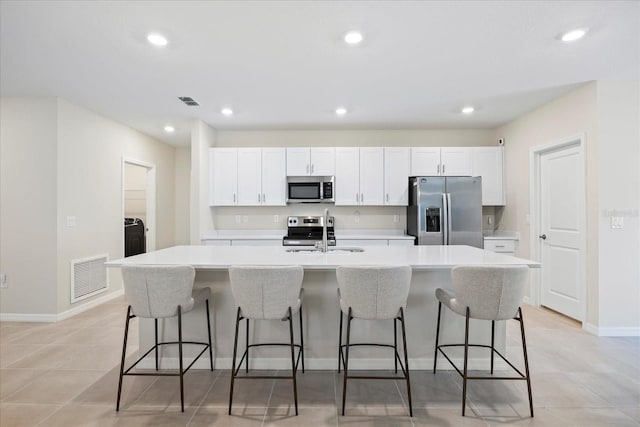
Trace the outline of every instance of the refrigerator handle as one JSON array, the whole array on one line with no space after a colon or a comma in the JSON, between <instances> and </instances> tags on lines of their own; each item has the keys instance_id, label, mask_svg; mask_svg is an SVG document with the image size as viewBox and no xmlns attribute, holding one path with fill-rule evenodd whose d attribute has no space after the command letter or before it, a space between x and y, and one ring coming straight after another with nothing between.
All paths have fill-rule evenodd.
<instances>
[{"instance_id":1,"label":"refrigerator handle","mask_svg":"<svg viewBox=\"0 0 640 427\"><path fill-rule=\"evenodd\" d=\"M450 235L452 227L451 214L451 195L450 193L446 193L447 205L446 203L447 214L446 212L447 223L446 227L447 231L447 245L451 244L450 243Z\"/></svg>"},{"instance_id":2,"label":"refrigerator handle","mask_svg":"<svg viewBox=\"0 0 640 427\"><path fill-rule=\"evenodd\" d=\"M440 226L443 231L443 245L448 245L448 238L449 240L448 231L449 231L448 226L449 221L448 219L449 213L448 204L447 193L442 193L442 214L440 217L440 222L441 222Z\"/></svg>"}]
</instances>

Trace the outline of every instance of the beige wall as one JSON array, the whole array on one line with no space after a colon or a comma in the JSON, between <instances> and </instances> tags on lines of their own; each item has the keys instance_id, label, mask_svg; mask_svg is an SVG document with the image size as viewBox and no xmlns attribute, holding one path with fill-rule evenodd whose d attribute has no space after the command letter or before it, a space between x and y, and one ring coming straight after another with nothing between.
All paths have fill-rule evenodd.
<instances>
[{"instance_id":1,"label":"beige wall","mask_svg":"<svg viewBox=\"0 0 640 427\"><path fill-rule=\"evenodd\" d=\"M498 129L497 136L505 138L505 177L508 202L502 217L502 228L520 231L520 256L529 257L530 227L527 221L529 210L529 148L580 134L585 136L585 161L587 246L586 250L587 326L599 328L602 333L623 333L640 329L640 262L640 227L638 215L640 204L640 162L640 131L638 118L640 114L640 90L638 81L600 81L590 83ZM610 216L624 216L624 230L614 230L610 228Z\"/></svg>"},{"instance_id":2,"label":"beige wall","mask_svg":"<svg viewBox=\"0 0 640 427\"><path fill-rule=\"evenodd\" d=\"M498 145L494 130L478 129L455 130L441 129L437 130L300 130L266 131L218 131L215 145L219 147L266 147L315 146L476 146ZM324 205L290 205L282 207L209 207L212 220L211 228L203 228L203 234L212 230L242 229L263 230L286 230L286 215L321 215ZM336 229L368 229L397 230L401 232L406 229L405 207L355 207L330 206L330 213L335 217ZM399 215L399 222L394 222L394 215ZM239 214L240 222L235 221Z\"/></svg>"},{"instance_id":3,"label":"beige wall","mask_svg":"<svg viewBox=\"0 0 640 427\"><path fill-rule=\"evenodd\" d=\"M0 197L2 231L1 246L1 271L9 276L9 288L1 290L0 312L14 314L58 314L70 308L70 260L107 253L110 259L123 257L122 157L156 165L157 219L156 247L161 248L174 245L174 213L175 149L118 123L61 99L2 99L1 129L2 151L2 190ZM110 294L122 288L118 271L110 271ZM68 228L66 218L75 215L77 225ZM73 308L89 303L90 299L73 304Z\"/></svg>"},{"instance_id":4,"label":"beige wall","mask_svg":"<svg viewBox=\"0 0 640 427\"><path fill-rule=\"evenodd\" d=\"M8 288L0 290L0 312L51 314L56 313L56 256L57 192L56 179L58 167L56 160L57 144L57 102L55 98L2 98L0 107L0 271L8 277Z\"/></svg>"},{"instance_id":5,"label":"beige wall","mask_svg":"<svg viewBox=\"0 0 640 427\"><path fill-rule=\"evenodd\" d=\"M176 148L175 151L175 245L188 245L190 242L189 232L190 224L190 194L191 164L191 154L189 148Z\"/></svg>"}]
</instances>

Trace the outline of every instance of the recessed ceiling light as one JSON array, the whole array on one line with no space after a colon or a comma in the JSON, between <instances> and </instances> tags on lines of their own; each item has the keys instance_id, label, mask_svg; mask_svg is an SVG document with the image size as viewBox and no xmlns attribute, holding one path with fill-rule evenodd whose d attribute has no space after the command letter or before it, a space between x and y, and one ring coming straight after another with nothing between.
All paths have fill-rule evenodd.
<instances>
[{"instance_id":1,"label":"recessed ceiling light","mask_svg":"<svg viewBox=\"0 0 640 427\"><path fill-rule=\"evenodd\" d=\"M346 108L342 107L340 107L335 110L335 112L336 114L341 116L346 114L347 112Z\"/></svg>"},{"instance_id":2,"label":"recessed ceiling light","mask_svg":"<svg viewBox=\"0 0 640 427\"><path fill-rule=\"evenodd\" d=\"M175 130L174 126L168 125L164 127L165 132L169 133L173 133Z\"/></svg>"},{"instance_id":3,"label":"recessed ceiling light","mask_svg":"<svg viewBox=\"0 0 640 427\"><path fill-rule=\"evenodd\" d=\"M168 40L162 35L158 33L151 33L147 35L147 40L152 44L156 46L162 47L167 45L168 44Z\"/></svg>"},{"instance_id":4,"label":"recessed ceiling light","mask_svg":"<svg viewBox=\"0 0 640 427\"><path fill-rule=\"evenodd\" d=\"M360 32L356 31L351 31L347 33L346 33L344 37L345 42L350 45L356 45L362 42L363 38L363 36Z\"/></svg>"},{"instance_id":5,"label":"recessed ceiling light","mask_svg":"<svg viewBox=\"0 0 640 427\"><path fill-rule=\"evenodd\" d=\"M221 111L222 114L226 116L231 116L233 114L233 110L229 108L223 108Z\"/></svg>"},{"instance_id":6,"label":"recessed ceiling light","mask_svg":"<svg viewBox=\"0 0 640 427\"><path fill-rule=\"evenodd\" d=\"M588 29L581 28L579 29L575 29L571 31L567 32L562 35L561 40L565 42L570 42L578 40L583 37L586 33Z\"/></svg>"},{"instance_id":7,"label":"recessed ceiling light","mask_svg":"<svg viewBox=\"0 0 640 427\"><path fill-rule=\"evenodd\" d=\"M474 112L475 111L474 107L470 106L466 106L460 111L464 114L470 114Z\"/></svg>"}]
</instances>

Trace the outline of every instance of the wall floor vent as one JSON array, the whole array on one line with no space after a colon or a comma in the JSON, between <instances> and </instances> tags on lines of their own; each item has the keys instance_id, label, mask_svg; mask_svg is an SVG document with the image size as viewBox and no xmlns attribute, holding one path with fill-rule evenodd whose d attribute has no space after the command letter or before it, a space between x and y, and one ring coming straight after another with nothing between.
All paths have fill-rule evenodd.
<instances>
[{"instance_id":1,"label":"wall floor vent","mask_svg":"<svg viewBox=\"0 0 640 427\"><path fill-rule=\"evenodd\" d=\"M108 254L105 254L71 261L71 304L83 299L108 290L108 275L107 270L104 264L108 259Z\"/></svg>"}]
</instances>

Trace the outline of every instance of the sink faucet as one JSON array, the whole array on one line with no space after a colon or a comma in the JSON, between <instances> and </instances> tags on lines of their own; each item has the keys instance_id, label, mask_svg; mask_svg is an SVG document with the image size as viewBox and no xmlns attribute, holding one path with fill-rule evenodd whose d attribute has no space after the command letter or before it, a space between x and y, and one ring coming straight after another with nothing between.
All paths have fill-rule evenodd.
<instances>
[{"instance_id":1,"label":"sink faucet","mask_svg":"<svg viewBox=\"0 0 640 427\"><path fill-rule=\"evenodd\" d=\"M328 207L324 209L322 242L316 244L316 248L318 248L323 252L327 252L328 250L328 242L327 229L329 218L329 212Z\"/></svg>"}]
</instances>

